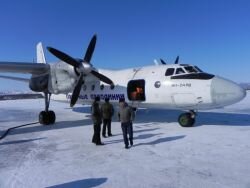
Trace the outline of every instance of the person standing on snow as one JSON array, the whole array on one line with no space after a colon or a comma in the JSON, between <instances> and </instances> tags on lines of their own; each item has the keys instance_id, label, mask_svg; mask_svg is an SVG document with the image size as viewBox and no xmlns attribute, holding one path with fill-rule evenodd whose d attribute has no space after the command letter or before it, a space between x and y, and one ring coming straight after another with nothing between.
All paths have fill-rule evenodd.
<instances>
[{"instance_id":1,"label":"person standing on snow","mask_svg":"<svg viewBox=\"0 0 250 188\"><path fill-rule=\"evenodd\" d=\"M102 104L101 109L103 121L103 125L102 134L103 137L106 137L106 127L108 131L108 136L112 136L111 129L111 125L112 117L114 113L114 109L112 104L109 103L109 98L105 98L105 103Z\"/></svg>"},{"instance_id":2,"label":"person standing on snow","mask_svg":"<svg viewBox=\"0 0 250 188\"><path fill-rule=\"evenodd\" d=\"M126 150L127 149L129 148L129 142L131 147L132 145L133 147L133 123L132 123L134 119L135 115L134 110L126 103L124 98L121 98L119 101L120 108L118 114L119 121L121 122L121 126L123 134L123 137ZM128 133L129 135L129 140L128 137Z\"/></svg>"},{"instance_id":3,"label":"person standing on snow","mask_svg":"<svg viewBox=\"0 0 250 188\"><path fill-rule=\"evenodd\" d=\"M94 130L94 134L92 139L92 143L95 143L97 145L103 145L105 144L101 142L100 133L101 135L101 130L102 116L99 104L100 100L100 97L95 97L95 99L92 105L91 110L93 125Z\"/></svg>"}]
</instances>

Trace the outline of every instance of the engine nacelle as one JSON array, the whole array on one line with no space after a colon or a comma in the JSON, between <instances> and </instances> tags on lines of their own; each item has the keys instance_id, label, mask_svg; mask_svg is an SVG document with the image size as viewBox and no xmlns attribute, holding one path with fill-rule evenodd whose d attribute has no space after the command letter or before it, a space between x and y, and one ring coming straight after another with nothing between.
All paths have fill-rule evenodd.
<instances>
[{"instance_id":1,"label":"engine nacelle","mask_svg":"<svg viewBox=\"0 0 250 188\"><path fill-rule=\"evenodd\" d=\"M32 76L29 82L29 86L32 91L39 92L44 92L48 91L49 76L50 78L49 74L45 74L43 75L32 75Z\"/></svg>"},{"instance_id":2,"label":"engine nacelle","mask_svg":"<svg viewBox=\"0 0 250 188\"><path fill-rule=\"evenodd\" d=\"M42 75L32 75L32 76L30 80L30 89L37 92L48 92L54 94L66 94L73 91L76 85L80 75L79 70L75 70L75 68L74 67L63 62L58 62L60 63L51 64L50 67L50 72L47 73ZM85 65L83 62L83 66L81 71L84 75L88 75L91 71L92 70L90 65L85 63ZM88 78L88 81L94 81L98 78L92 76Z\"/></svg>"},{"instance_id":3,"label":"engine nacelle","mask_svg":"<svg viewBox=\"0 0 250 188\"><path fill-rule=\"evenodd\" d=\"M78 78L77 72L74 69L74 67L67 64L63 62L59 62L61 63L58 63L51 65L50 73L49 86L49 92L55 94L72 92L77 82Z\"/></svg>"}]
</instances>

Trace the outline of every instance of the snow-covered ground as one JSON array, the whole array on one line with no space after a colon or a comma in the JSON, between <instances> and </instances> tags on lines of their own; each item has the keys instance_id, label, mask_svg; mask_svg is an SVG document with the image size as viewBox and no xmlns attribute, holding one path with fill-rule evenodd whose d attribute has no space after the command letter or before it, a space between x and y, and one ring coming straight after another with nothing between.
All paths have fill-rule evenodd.
<instances>
[{"instance_id":1,"label":"snow-covered ground","mask_svg":"<svg viewBox=\"0 0 250 188\"><path fill-rule=\"evenodd\" d=\"M87 188L94 187L117 188L215 188L250 188L250 97L249 95L241 102L223 109L199 113L197 119L196 126L192 128L183 128L178 125L177 120L180 111L154 110L138 110L134 128L135 145L127 151L124 147L120 125L115 119L112 125L113 137L103 139L105 146L95 146L91 141L93 130L88 107L77 106L72 110L67 104L52 102L51 107L57 114L57 123L52 126L33 125L14 130L7 137L0 141L0 188L21 187L46 187L61 188L76 187ZM36 121L39 112L43 109L44 103L43 99L34 99L30 100L0 101L0 134L2 135L7 128Z\"/></svg>"}]
</instances>

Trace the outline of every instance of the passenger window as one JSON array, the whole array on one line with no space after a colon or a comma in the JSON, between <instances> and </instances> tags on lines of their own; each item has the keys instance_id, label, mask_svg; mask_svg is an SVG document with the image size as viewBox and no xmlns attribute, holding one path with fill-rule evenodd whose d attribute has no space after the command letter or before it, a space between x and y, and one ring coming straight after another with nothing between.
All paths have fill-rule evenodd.
<instances>
[{"instance_id":1,"label":"passenger window","mask_svg":"<svg viewBox=\"0 0 250 188\"><path fill-rule=\"evenodd\" d=\"M100 86L101 91L102 90L104 89L104 85L102 83Z\"/></svg>"},{"instance_id":2,"label":"passenger window","mask_svg":"<svg viewBox=\"0 0 250 188\"><path fill-rule=\"evenodd\" d=\"M85 85L83 85L83 90L86 91L87 90L87 86Z\"/></svg>"},{"instance_id":3,"label":"passenger window","mask_svg":"<svg viewBox=\"0 0 250 188\"><path fill-rule=\"evenodd\" d=\"M166 71L165 76L172 76L174 74L174 70L176 69L172 68L168 68Z\"/></svg>"},{"instance_id":4,"label":"passenger window","mask_svg":"<svg viewBox=\"0 0 250 188\"><path fill-rule=\"evenodd\" d=\"M176 71L175 75L176 73L176 75L179 74L184 74L186 72L181 68L177 68Z\"/></svg>"},{"instance_id":5,"label":"passenger window","mask_svg":"<svg viewBox=\"0 0 250 188\"><path fill-rule=\"evenodd\" d=\"M190 66L186 67L184 67L187 72L190 73L197 73L197 71L194 67Z\"/></svg>"}]
</instances>

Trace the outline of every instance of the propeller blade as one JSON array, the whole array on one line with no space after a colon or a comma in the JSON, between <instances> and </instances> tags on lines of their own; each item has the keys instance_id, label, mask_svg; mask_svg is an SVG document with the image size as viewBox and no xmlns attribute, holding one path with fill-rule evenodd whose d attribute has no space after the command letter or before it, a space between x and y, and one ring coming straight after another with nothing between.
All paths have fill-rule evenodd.
<instances>
[{"instance_id":1,"label":"propeller blade","mask_svg":"<svg viewBox=\"0 0 250 188\"><path fill-rule=\"evenodd\" d=\"M67 63L73 66L74 67L78 67L80 66L78 61L77 61L73 58L65 53L60 51L56 49L51 47L47 47L48 51L58 58L66 63Z\"/></svg>"},{"instance_id":2,"label":"propeller blade","mask_svg":"<svg viewBox=\"0 0 250 188\"><path fill-rule=\"evenodd\" d=\"M74 89L73 93L71 98L70 107L73 107L77 101L80 94L81 89L82 85L83 78L83 74L82 73L75 88Z\"/></svg>"},{"instance_id":3,"label":"propeller blade","mask_svg":"<svg viewBox=\"0 0 250 188\"><path fill-rule=\"evenodd\" d=\"M162 59L160 59L161 63L165 65L166 64L168 64Z\"/></svg>"},{"instance_id":4,"label":"propeller blade","mask_svg":"<svg viewBox=\"0 0 250 188\"><path fill-rule=\"evenodd\" d=\"M91 40L88 47L83 60L85 60L83 61L89 63L90 62L95 48L97 37L98 36L94 35Z\"/></svg>"},{"instance_id":5,"label":"propeller blade","mask_svg":"<svg viewBox=\"0 0 250 188\"><path fill-rule=\"evenodd\" d=\"M178 55L175 61L175 64L178 64L179 60L179 56Z\"/></svg>"},{"instance_id":6,"label":"propeller blade","mask_svg":"<svg viewBox=\"0 0 250 188\"><path fill-rule=\"evenodd\" d=\"M113 85L113 81L111 80L107 77L100 73L96 71L92 70L91 73L98 78L103 82L104 82L110 85Z\"/></svg>"}]
</instances>

